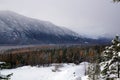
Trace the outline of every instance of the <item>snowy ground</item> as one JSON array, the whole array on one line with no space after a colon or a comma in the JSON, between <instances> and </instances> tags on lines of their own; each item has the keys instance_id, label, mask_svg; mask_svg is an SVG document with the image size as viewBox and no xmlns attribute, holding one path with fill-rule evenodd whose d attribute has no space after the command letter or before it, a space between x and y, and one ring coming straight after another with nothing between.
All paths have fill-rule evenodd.
<instances>
[{"instance_id":1,"label":"snowy ground","mask_svg":"<svg viewBox=\"0 0 120 80\"><path fill-rule=\"evenodd\" d=\"M53 64L53 66L49 67L36 67L26 66L14 69L4 70L1 71L2 74L6 74L13 73L13 77L12 75L11 80L81 80L81 76L82 78L82 80L86 80L86 77L84 76L85 70L85 68L87 64L86 62L82 63L80 65L76 65L71 63L72 64L64 64L60 67L57 69L58 70L54 72L55 68L55 65L57 64Z\"/></svg>"}]
</instances>

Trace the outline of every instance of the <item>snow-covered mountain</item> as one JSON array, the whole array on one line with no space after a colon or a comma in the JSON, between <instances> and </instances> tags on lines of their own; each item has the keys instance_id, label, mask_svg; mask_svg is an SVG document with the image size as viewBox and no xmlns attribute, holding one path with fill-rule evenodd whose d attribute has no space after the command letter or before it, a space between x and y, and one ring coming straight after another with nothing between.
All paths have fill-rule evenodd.
<instances>
[{"instance_id":1,"label":"snow-covered mountain","mask_svg":"<svg viewBox=\"0 0 120 80\"><path fill-rule=\"evenodd\" d=\"M66 28L62 27L62 28L51 23L47 21L43 21L31 18L30 18L23 16L11 11L0 11L0 44L64 44L69 43L67 44L72 43L73 44L80 43L91 42L91 39L86 38L82 37L76 33Z\"/></svg>"}]
</instances>

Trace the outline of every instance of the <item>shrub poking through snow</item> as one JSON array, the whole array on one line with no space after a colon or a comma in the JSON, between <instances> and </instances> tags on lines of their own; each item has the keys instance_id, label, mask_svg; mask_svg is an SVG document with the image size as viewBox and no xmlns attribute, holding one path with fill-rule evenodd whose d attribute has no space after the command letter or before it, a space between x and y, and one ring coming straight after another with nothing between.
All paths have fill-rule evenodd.
<instances>
[{"instance_id":1,"label":"shrub poking through snow","mask_svg":"<svg viewBox=\"0 0 120 80\"><path fill-rule=\"evenodd\" d=\"M6 75L4 75L0 73L0 80L10 80L10 78L13 74L13 73ZM0 62L0 70L1 68L2 70L3 66L4 68L6 63L4 62Z\"/></svg>"}]
</instances>

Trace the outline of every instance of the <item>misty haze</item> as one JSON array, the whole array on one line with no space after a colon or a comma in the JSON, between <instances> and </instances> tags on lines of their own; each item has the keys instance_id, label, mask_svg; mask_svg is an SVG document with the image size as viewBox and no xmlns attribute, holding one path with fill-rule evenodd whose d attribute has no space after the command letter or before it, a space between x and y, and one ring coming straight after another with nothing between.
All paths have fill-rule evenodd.
<instances>
[{"instance_id":1,"label":"misty haze","mask_svg":"<svg viewBox=\"0 0 120 80\"><path fill-rule=\"evenodd\" d=\"M120 11L120 0L74 0L24 0L0 0L0 80L120 80L120 41L119 37L120 33L120 15L119 17Z\"/></svg>"}]
</instances>

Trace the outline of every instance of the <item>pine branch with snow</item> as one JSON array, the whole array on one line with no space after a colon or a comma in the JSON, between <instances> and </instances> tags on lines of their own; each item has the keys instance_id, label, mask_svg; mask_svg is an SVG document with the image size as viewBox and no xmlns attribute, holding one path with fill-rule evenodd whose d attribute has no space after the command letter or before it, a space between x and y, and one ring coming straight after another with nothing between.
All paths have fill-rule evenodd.
<instances>
[{"instance_id":1,"label":"pine branch with snow","mask_svg":"<svg viewBox=\"0 0 120 80\"><path fill-rule=\"evenodd\" d=\"M10 78L13 74L13 73L6 75L4 75L0 73L0 80L10 80ZM0 62L0 71L2 68L6 63L4 62Z\"/></svg>"},{"instance_id":2,"label":"pine branch with snow","mask_svg":"<svg viewBox=\"0 0 120 80\"><path fill-rule=\"evenodd\" d=\"M103 76L100 76L104 79L115 78L120 78L120 43L119 36L116 36L115 39L112 40L112 45L108 47L105 48L105 52L104 50L102 56L104 58L104 62L102 62L102 66L103 65L101 69L101 75Z\"/></svg>"}]
</instances>

